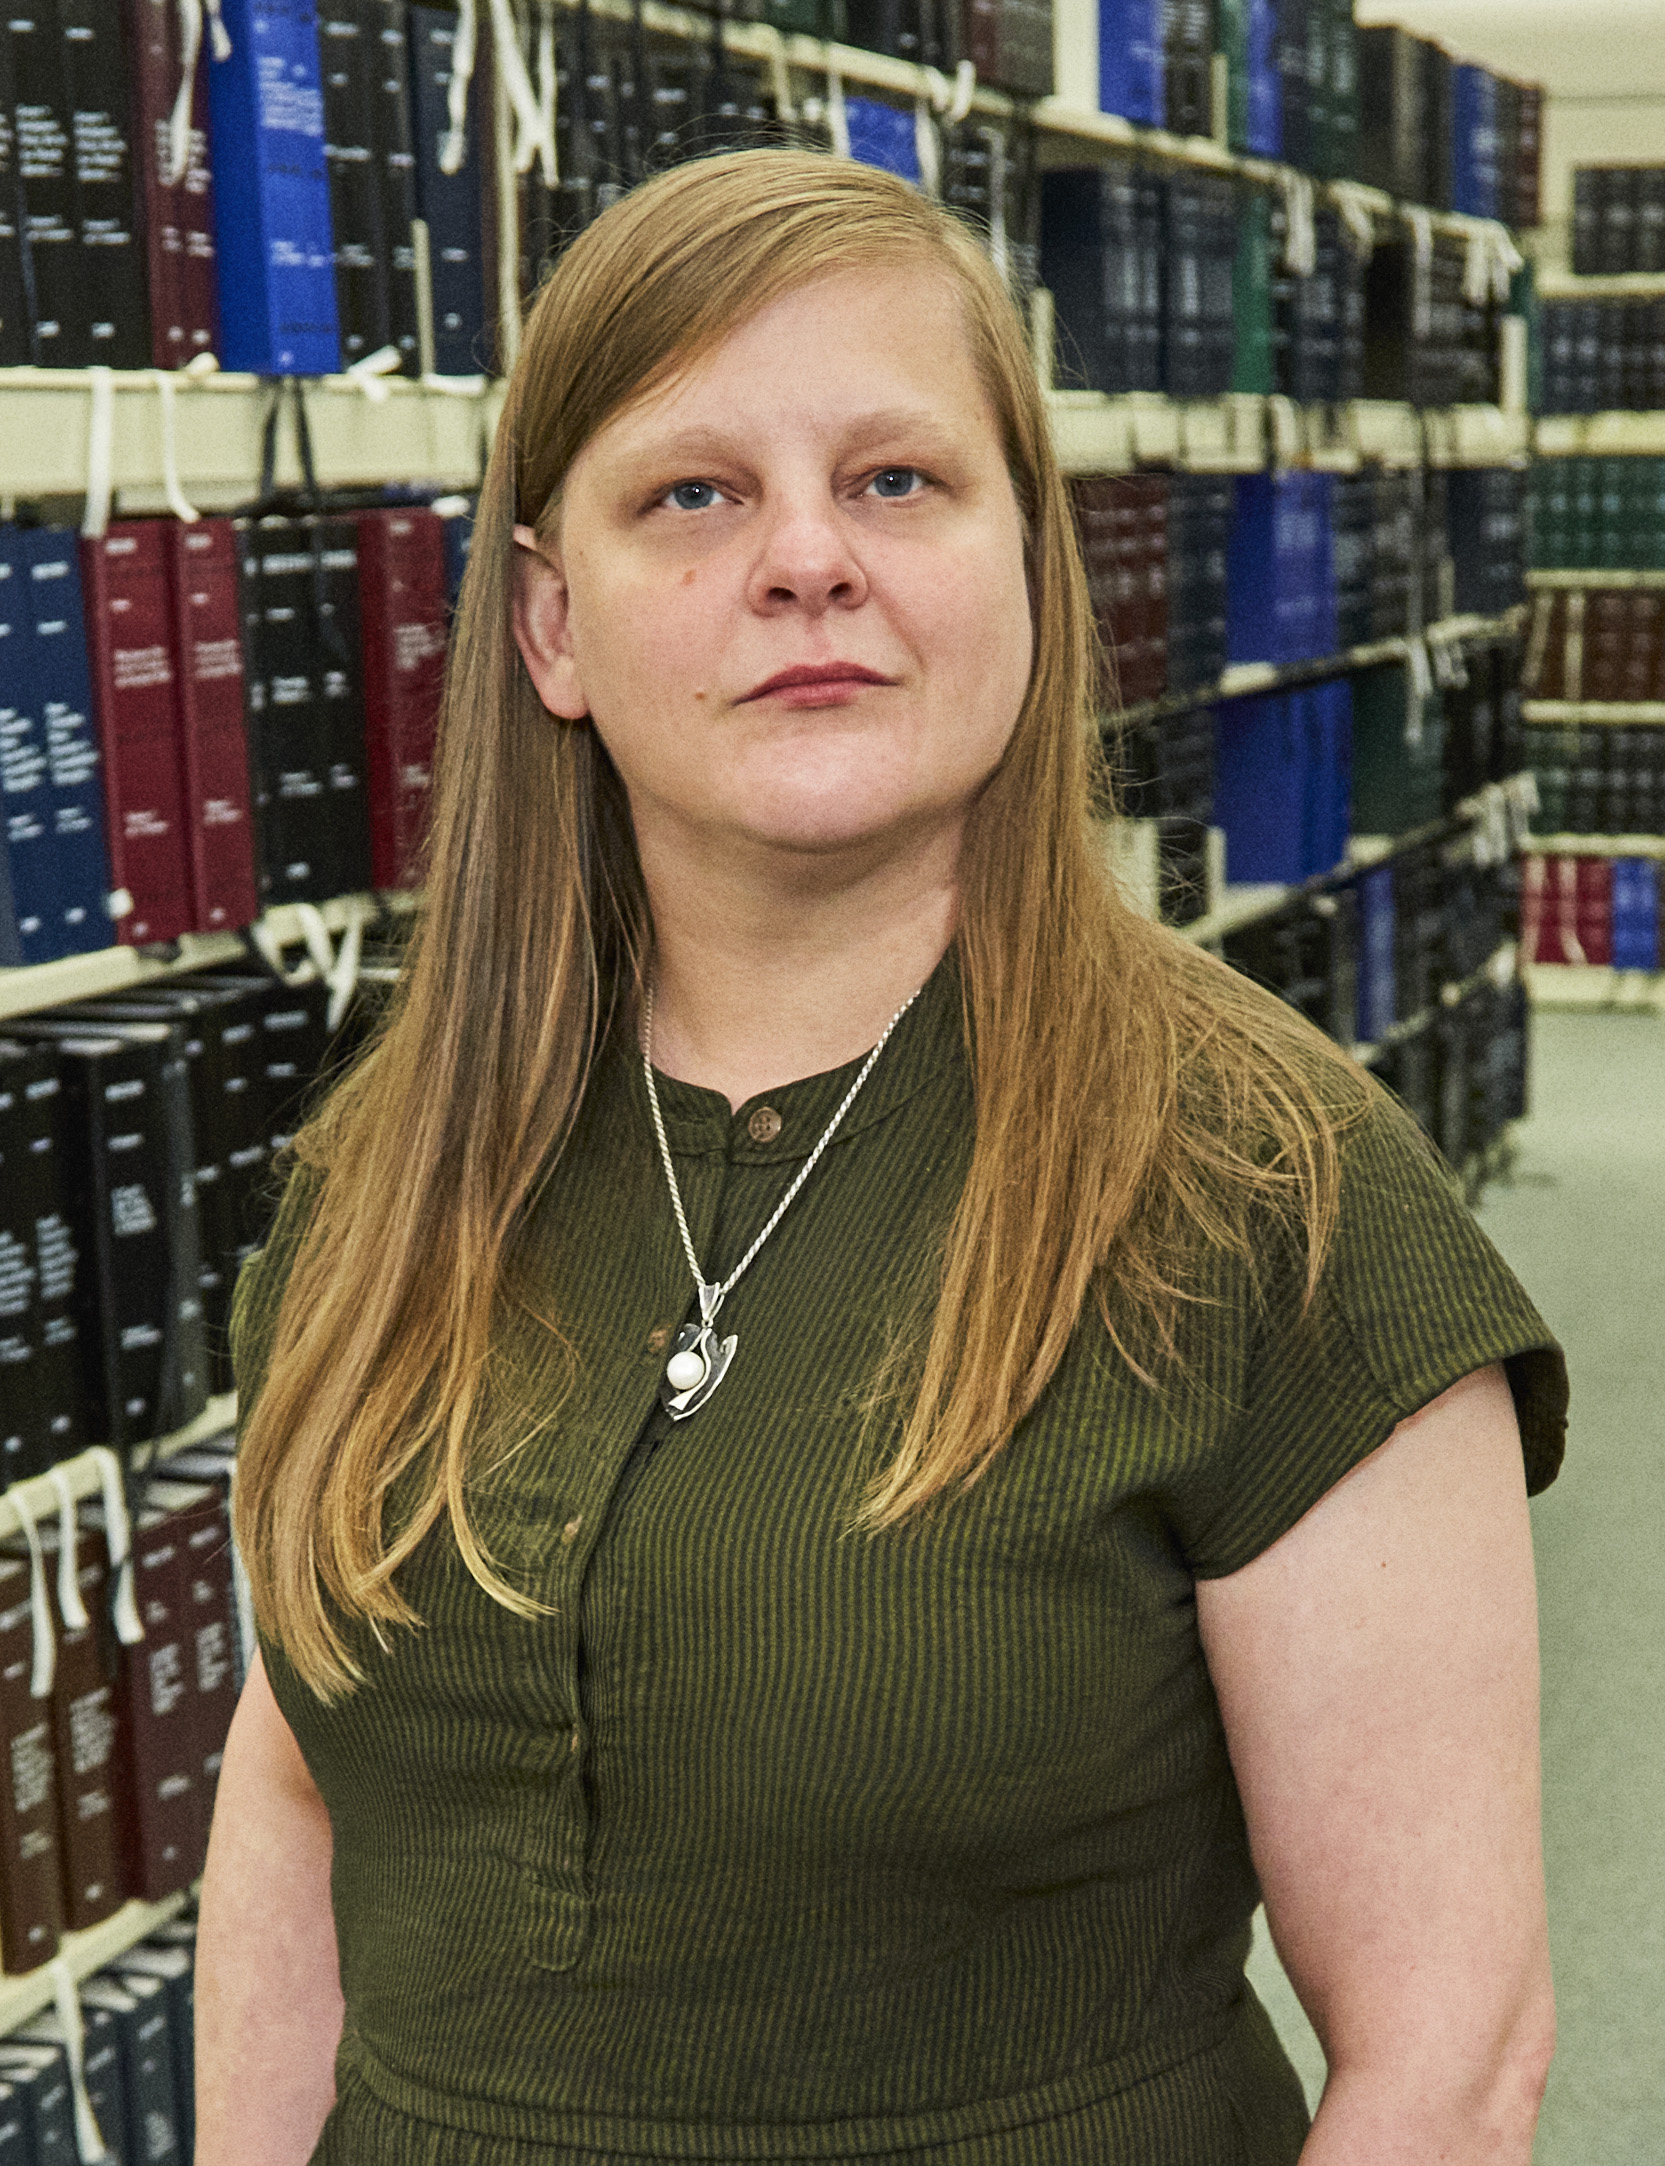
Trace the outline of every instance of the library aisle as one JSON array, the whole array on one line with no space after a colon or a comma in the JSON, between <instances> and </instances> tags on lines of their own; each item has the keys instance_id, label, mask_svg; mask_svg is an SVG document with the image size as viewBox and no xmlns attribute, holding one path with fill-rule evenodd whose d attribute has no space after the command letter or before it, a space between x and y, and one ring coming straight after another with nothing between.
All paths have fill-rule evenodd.
<instances>
[{"instance_id":1,"label":"library aisle","mask_svg":"<svg viewBox=\"0 0 1665 2166\"><path fill-rule=\"evenodd\" d=\"M1514 1176L1487 1187L1479 1216L1566 1345L1574 1390L1566 1471L1534 1506L1542 1622L1546 1853L1561 2040L1533 2158L1538 2166L1654 2166L1665 2148L1665 2062L1659 2043L1665 2000L1665 1856L1659 1799L1665 1794L1665 1617L1658 1544L1665 1500L1665 1018L1651 1015L1538 1012L1533 1023L1534 1113L1520 1128ZM1263 1939L1250 1970L1313 2097L1322 2081L1323 2057Z\"/></svg>"}]
</instances>

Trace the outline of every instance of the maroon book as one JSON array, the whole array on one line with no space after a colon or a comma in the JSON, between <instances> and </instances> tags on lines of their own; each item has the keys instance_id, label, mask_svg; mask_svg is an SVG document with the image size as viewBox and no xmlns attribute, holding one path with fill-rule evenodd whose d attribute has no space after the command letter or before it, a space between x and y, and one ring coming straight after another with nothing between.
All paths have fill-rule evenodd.
<instances>
[{"instance_id":1,"label":"maroon book","mask_svg":"<svg viewBox=\"0 0 1665 2166\"><path fill-rule=\"evenodd\" d=\"M166 521L114 522L104 536L82 540L88 642L105 775L106 819L113 887L131 897L132 909L118 921L120 940L131 945L168 940L194 928L180 763L177 678L165 548Z\"/></svg>"},{"instance_id":2,"label":"maroon book","mask_svg":"<svg viewBox=\"0 0 1665 2166\"><path fill-rule=\"evenodd\" d=\"M177 181L171 179L171 118L181 80L183 57L178 0L124 0L132 79L133 130L144 197L147 271L152 323L152 356L155 366L172 369L218 347L212 196L206 129L206 61L199 56L194 78L185 170Z\"/></svg>"},{"instance_id":3,"label":"maroon book","mask_svg":"<svg viewBox=\"0 0 1665 2166\"><path fill-rule=\"evenodd\" d=\"M150 1483L146 1501L164 1506L187 1559L188 1680L192 1693L198 1752L201 1857L205 1856L215 1794L227 1735L238 1697L231 1561L231 1536L225 1494L217 1484L173 1482L164 1478Z\"/></svg>"},{"instance_id":4,"label":"maroon book","mask_svg":"<svg viewBox=\"0 0 1665 2166\"><path fill-rule=\"evenodd\" d=\"M0 1969L9 1975L32 1971L56 1954L63 1923L59 1862L51 1699L32 1695L34 1640L29 1563L0 1555L0 1743L5 1753L5 1774L0 1780Z\"/></svg>"},{"instance_id":5,"label":"maroon book","mask_svg":"<svg viewBox=\"0 0 1665 2166\"><path fill-rule=\"evenodd\" d=\"M168 523L163 529L169 572L174 648L177 659L181 755L195 922L198 930L230 930L249 924L260 912L256 881L235 530L230 520L211 518L194 523Z\"/></svg>"},{"instance_id":6,"label":"maroon book","mask_svg":"<svg viewBox=\"0 0 1665 2166\"><path fill-rule=\"evenodd\" d=\"M379 890L417 886L432 796L432 773L446 647L443 521L427 509L370 511L358 515L358 552L373 883Z\"/></svg>"},{"instance_id":7,"label":"maroon book","mask_svg":"<svg viewBox=\"0 0 1665 2166\"><path fill-rule=\"evenodd\" d=\"M60 1846L66 1925L72 1930L83 1930L110 1916L128 1896L121 1828L130 1814L130 1773L121 1757L115 1674L113 1634L104 1619L109 1561L103 1537L83 1527L77 1537L76 1574L86 1625L68 1626L56 1606L58 1521L43 1522L40 1531L52 1568L58 1642L52 1709L56 1748Z\"/></svg>"},{"instance_id":8,"label":"maroon book","mask_svg":"<svg viewBox=\"0 0 1665 2166\"><path fill-rule=\"evenodd\" d=\"M133 1526L134 1596L145 1637L122 1650L118 1703L131 1759L133 1808L124 1827L128 1886L151 1902L185 1889L201 1870L206 1846L201 1767L205 1756L195 1688L191 1581L194 1563L187 1542L187 1515L148 1495ZM211 1493L193 1487L186 1492L194 1506ZM86 1516L95 1523L103 1516L93 1507Z\"/></svg>"}]
</instances>

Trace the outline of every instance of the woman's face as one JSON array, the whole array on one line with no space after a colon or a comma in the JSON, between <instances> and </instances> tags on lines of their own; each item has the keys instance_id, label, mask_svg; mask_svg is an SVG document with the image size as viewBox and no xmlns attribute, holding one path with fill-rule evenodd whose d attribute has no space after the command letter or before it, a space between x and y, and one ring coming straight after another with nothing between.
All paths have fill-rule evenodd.
<instances>
[{"instance_id":1,"label":"woman's face","mask_svg":"<svg viewBox=\"0 0 1665 2166\"><path fill-rule=\"evenodd\" d=\"M802 858L905 849L956 835L972 800L1002 758L1027 688L1033 652L1020 521L992 410L975 372L954 286L928 266L833 275L767 306L664 392L617 415L585 446L569 471L558 537L542 559L523 550L515 629L533 681L550 711L573 720L590 715L625 784L646 866L659 843ZM799 689L762 690L782 672L837 664L857 673Z\"/></svg>"}]
</instances>

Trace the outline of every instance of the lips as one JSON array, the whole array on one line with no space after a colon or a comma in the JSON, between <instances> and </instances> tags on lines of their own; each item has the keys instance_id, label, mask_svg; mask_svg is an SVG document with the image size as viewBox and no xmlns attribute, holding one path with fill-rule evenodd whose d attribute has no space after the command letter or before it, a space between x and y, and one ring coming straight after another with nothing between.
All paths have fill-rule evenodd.
<instances>
[{"instance_id":1,"label":"lips","mask_svg":"<svg viewBox=\"0 0 1665 2166\"><path fill-rule=\"evenodd\" d=\"M895 681L862 665L849 662L833 662L828 664L798 666L778 673L754 688L745 696L745 700L753 700L775 692L805 686L854 682L888 684Z\"/></svg>"}]
</instances>

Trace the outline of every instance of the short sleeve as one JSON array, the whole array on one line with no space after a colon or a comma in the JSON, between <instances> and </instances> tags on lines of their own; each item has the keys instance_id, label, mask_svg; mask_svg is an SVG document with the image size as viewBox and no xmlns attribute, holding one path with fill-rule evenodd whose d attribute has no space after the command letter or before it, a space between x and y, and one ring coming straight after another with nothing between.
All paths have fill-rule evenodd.
<instances>
[{"instance_id":1,"label":"short sleeve","mask_svg":"<svg viewBox=\"0 0 1665 2166\"><path fill-rule=\"evenodd\" d=\"M1204 1478L1189 1497L1179 1532L1196 1577L1218 1577L1239 1569L1288 1531L1332 1485L1387 1439L1397 1425L1472 1371L1501 1361L1508 1376L1521 1429L1527 1492L1537 1494L1556 1477L1564 1450L1568 1384L1563 1352L1514 1274L1481 1229L1449 1169L1401 1106L1375 1085L1369 1113L1343 1134L1339 1222L1312 1302L1302 1308L1304 1268L1292 1266L1270 1286L1246 1375L1240 1410Z\"/></svg>"}]
</instances>

